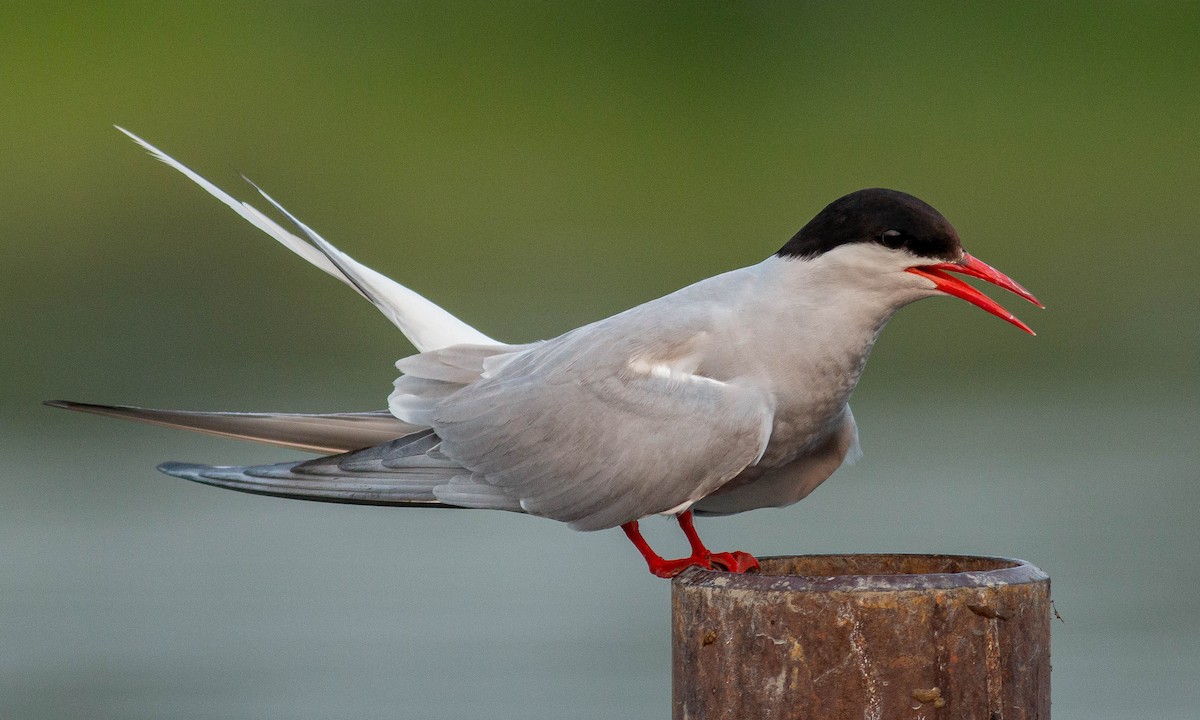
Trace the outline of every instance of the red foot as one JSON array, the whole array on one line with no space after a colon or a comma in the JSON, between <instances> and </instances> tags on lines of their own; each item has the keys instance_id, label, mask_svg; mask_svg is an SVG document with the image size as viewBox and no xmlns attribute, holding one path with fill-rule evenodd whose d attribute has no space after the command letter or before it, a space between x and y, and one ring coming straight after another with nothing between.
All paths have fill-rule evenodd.
<instances>
[{"instance_id":1,"label":"red foot","mask_svg":"<svg viewBox=\"0 0 1200 720\"><path fill-rule=\"evenodd\" d=\"M647 559L650 572L658 577L667 578L673 578L688 567L697 566L705 569L738 573L757 571L759 567L759 563L756 558L747 553L739 551L734 552L710 553L706 558L694 556L684 558L667 560L660 557L653 559Z\"/></svg>"},{"instance_id":2,"label":"red foot","mask_svg":"<svg viewBox=\"0 0 1200 720\"><path fill-rule=\"evenodd\" d=\"M696 566L711 570L715 568L711 559L692 557L668 560L660 557L655 561L647 560L650 572L659 578L673 578L687 568Z\"/></svg>"},{"instance_id":3,"label":"red foot","mask_svg":"<svg viewBox=\"0 0 1200 720\"><path fill-rule=\"evenodd\" d=\"M658 577L672 578L688 567L697 566L707 569L741 573L757 570L759 566L757 559L745 552L711 553L702 543L695 530L692 519L692 512L688 510L676 517L688 540L692 550L692 555L685 558L668 560L661 557L651 549L641 534L636 520L620 526L646 560L650 572Z\"/></svg>"},{"instance_id":4,"label":"red foot","mask_svg":"<svg viewBox=\"0 0 1200 720\"><path fill-rule=\"evenodd\" d=\"M758 570L761 566L755 557L742 551L712 553L710 558L713 565L720 569L736 573L744 573Z\"/></svg>"}]
</instances>

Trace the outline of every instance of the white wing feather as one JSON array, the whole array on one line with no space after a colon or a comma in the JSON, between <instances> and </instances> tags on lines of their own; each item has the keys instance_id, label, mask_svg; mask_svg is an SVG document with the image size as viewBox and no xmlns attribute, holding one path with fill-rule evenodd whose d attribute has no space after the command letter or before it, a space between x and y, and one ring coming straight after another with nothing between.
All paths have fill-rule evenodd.
<instances>
[{"instance_id":1,"label":"white wing feather","mask_svg":"<svg viewBox=\"0 0 1200 720\"><path fill-rule=\"evenodd\" d=\"M318 268L349 285L379 308L421 352L457 344L496 344L496 341L481 333L414 291L359 263L330 244L293 216L259 189L260 193L304 232L314 244L308 243L288 231L246 202L239 201L181 163L141 138L118 126L119 130L150 152L155 158L180 172L246 220Z\"/></svg>"}]
</instances>

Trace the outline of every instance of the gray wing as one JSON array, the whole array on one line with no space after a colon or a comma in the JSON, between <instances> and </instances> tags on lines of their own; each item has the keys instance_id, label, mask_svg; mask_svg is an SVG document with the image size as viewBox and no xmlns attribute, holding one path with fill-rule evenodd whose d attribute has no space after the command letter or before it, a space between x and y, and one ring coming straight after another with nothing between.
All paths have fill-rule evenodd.
<instances>
[{"instance_id":1,"label":"gray wing","mask_svg":"<svg viewBox=\"0 0 1200 720\"><path fill-rule=\"evenodd\" d=\"M46 405L162 426L187 429L210 434L317 452L340 452L372 446L413 432L421 428L399 421L387 411L354 413L312 414L272 413L207 412L163 410L125 406L100 405L57 400L46 401Z\"/></svg>"},{"instance_id":2,"label":"gray wing","mask_svg":"<svg viewBox=\"0 0 1200 720\"><path fill-rule=\"evenodd\" d=\"M482 483L502 490L504 497L517 499L525 512L566 522L578 530L602 529L694 503L759 459L769 438L774 409L770 396L753 384L704 377L686 369L703 350L704 333L679 333L667 342L639 329L636 316L615 322L603 321L495 362L476 382L439 392L438 381L409 374L399 379L390 403L394 413L406 419L406 406L415 406L442 439L441 452L475 473L470 492ZM452 483L433 489L439 500L452 504L472 502ZM438 399L430 406L425 400L429 395Z\"/></svg>"},{"instance_id":3,"label":"gray wing","mask_svg":"<svg viewBox=\"0 0 1200 720\"><path fill-rule=\"evenodd\" d=\"M435 498L433 487L456 482L466 488L470 486L470 473L437 452L439 439L431 430L425 430L363 450L318 458L306 461L254 466L217 466L172 462L161 464L158 469L166 474L213 486L255 494L327 502L393 506L456 507ZM500 491L487 486L475 489L480 496L489 496L490 506L499 509L521 511L515 500L507 500Z\"/></svg>"}]
</instances>

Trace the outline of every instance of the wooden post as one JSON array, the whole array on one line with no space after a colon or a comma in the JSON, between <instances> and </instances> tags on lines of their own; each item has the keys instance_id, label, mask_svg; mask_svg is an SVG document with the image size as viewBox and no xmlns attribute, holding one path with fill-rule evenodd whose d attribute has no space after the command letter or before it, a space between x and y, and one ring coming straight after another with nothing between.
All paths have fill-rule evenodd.
<instances>
[{"instance_id":1,"label":"wooden post","mask_svg":"<svg viewBox=\"0 0 1200 720\"><path fill-rule=\"evenodd\" d=\"M1049 576L1025 561L985 557L930 555L832 555L764 558L760 574L735 574L691 568L673 580L673 716L676 720L881 719L1045 720L1050 717L1050 634Z\"/></svg>"}]
</instances>

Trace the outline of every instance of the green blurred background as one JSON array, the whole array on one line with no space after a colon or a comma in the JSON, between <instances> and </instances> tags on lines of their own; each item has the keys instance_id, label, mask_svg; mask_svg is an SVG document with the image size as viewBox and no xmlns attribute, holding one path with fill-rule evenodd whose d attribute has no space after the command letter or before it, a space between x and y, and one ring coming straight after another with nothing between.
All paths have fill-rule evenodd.
<instances>
[{"instance_id":1,"label":"green blurred background","mask_svg":"<svg viewBox=\"0 0 1200 720\"><path fill-rule=\"evenodd\" d=\"M0 12L0 243L0 378L0 716L7 718L666 718L669 713L669 594L617 532L578 534L552 523L507 514L423 512L299 503L217 491L159 476L152 465L166 459L243 463L293 457L285 452L41 408L44 398L202 409L325 411L381 408L407 342L365 302L265 237L111 129L121 123L241 197L254 198L243 172L348 253L436 300L493 336L518 342L549 336L771 253L828 201L862 186L898 187L930 201L955 223L969 250L1028 285L1050 308L1044 312L1001 298L1040 332L1034 339L962 302L934 301L903 311L884 334L854 400L866 455L798 506L700 523L709 544L768 554L871 551L956 552L1022 556L1051 573L1062 623L1054 623L1054 715L1061 718L1195 718L1200 712L1200 486L1197 482L1200 216L1200 7L1195 3L1043 4L343 4L286 3L8 4ZM665 520L646 524L668 552L684 546Z\"/></svg>"}]
</instances>

